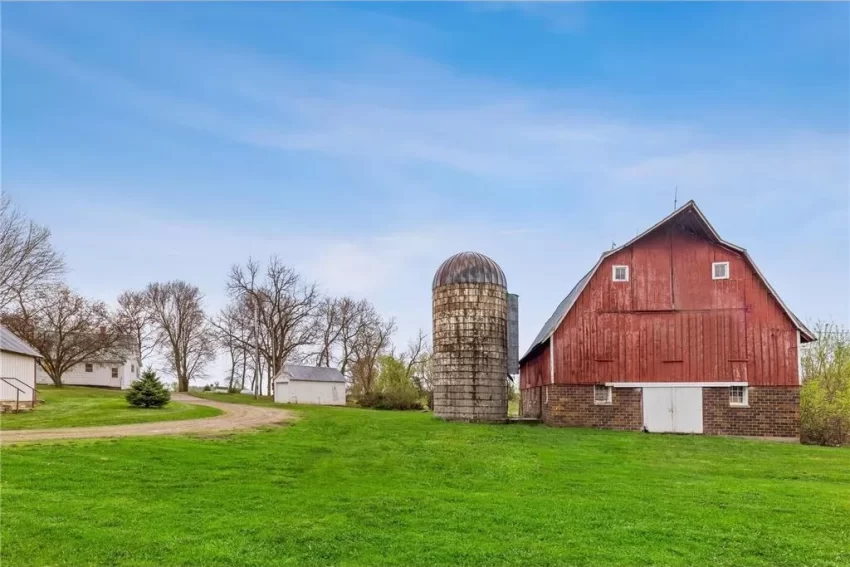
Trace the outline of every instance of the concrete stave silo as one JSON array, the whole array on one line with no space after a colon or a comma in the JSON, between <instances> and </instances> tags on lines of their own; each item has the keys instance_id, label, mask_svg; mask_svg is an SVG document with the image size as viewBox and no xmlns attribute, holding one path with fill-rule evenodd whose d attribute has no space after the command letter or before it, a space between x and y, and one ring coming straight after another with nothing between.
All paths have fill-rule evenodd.
<instances>
[{"instance_id":1,"label":"concrete stave silo","mask_svg":"<svg viewBox=\"0 0 850 567\"><path fill-rule=\"evenodd\" d=\"M500 267L490 258L474 252L464 252L453 256L442 264L435 275L432 287L433 293L434 415L449 420L496 422L505 421L507 416L508 342L508 303L506 278Z\"/></svg>"}]
</instances>

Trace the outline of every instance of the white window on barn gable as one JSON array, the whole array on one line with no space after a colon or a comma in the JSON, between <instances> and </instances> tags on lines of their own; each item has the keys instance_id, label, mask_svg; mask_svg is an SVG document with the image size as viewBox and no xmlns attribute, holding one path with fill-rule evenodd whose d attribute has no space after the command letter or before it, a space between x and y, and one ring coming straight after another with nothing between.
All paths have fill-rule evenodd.
<instances>
[{"instance_id":1,"label":"white window on barn gable","mask_svg":"<svg viewBox=\"0 0 850 567\"><path fill-rule=\"evenodd\" d=\"M612 281L617 282L625 282L629 281L629 267L625 265L614 265L612 269Z\"/></svg>"},{"instance_id":2,"label":"white window on barn gable","mask_svg":"<svg viewBox=\"0 0 850 567\"><path fill-rule=\"evenodd\" d=\"M93 372L93 365L90 363L86 363L85 366L85 372Z\"/></svg>"},{"instance_id":3,"label":"white window on barn gable","mask_svg":"<svg viewBox=\"0 0 850 567\"><path fill-rule=\"evenodd\" d=\"M729 279L729 262L713 262L712 265L712 279L714 280Z\"/></svg>"},{"instance_id":4,"label":"white window on barn gable","mask_svg":"<svg viewBox=\"0 0 850 567\"><path fill-rule=\"evenodd\" d=\"M748 390L747 386L730 386L730 406L741 407L748 407Z\"/></svg>"},{"instance_id":5,"label":"white window on barn gable","mask_svg":"<svg viewBox=\"0 0 850 567\"><path fill-rule=\"evenodd\" d=\"M112 368L111 369L111 377L114 378L118 378L118 368L114 367Z\"/></svg>"},{"instance_id":6,"label":"white window on barn gable","mask_svg":"<svg viewBox=\"0 0 850 567\"><path fill-rule=\"evenodd\" d=\"M612 395L613 387L609 386L601 385L594 385L594 404L599 405L607 405L612 403Z\"/></svg>"}]
</instances>

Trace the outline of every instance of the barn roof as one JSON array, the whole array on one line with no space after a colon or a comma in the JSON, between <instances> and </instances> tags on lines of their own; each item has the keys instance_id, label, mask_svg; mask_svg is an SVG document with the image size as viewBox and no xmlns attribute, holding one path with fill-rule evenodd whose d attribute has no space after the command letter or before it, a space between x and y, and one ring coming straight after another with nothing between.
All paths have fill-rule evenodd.
<instances>
[{"instance_id":1,"label":"barn roof","mask_svg":"<svg viewBox=\"0 0 850 567\"><path fill-rule=\"evenodd\" d=\"M296 365L285 365L275 378L275 381L281 380L298 381L333 382L345 382L345 378L336 368L319 367Z\"/></svg>"},{"instance_id":2,"label":"barn roof","mask_svg":"<svg viewBox=\"0 0 850 567\"><path fill-rule=\"evenodd\" d=\"M604 252L591 270L583 276L550 316L520 361L525 359L538 347L545 343L558 327L575 303L581 293L604 260L608 257L630 246L659 229L674 223L686 230L742 254L752 267L772 295L800 332L803 340L807 342L815 340L815 336L785 304L761 272L745 249L722 239L693 200L691 200L645 231L619 247Z\"/></svg>"},{"instance_id":3,"label":"barn roof","mask_svg":"<svg viewBox=\"0 0 850 567\"><path fill-rule=\"evenodd\" d=\"M37 358L42 358L42 356L39 352L4 326L0 324L0 350L20 354Z\"/></svg>"}]
</instances>

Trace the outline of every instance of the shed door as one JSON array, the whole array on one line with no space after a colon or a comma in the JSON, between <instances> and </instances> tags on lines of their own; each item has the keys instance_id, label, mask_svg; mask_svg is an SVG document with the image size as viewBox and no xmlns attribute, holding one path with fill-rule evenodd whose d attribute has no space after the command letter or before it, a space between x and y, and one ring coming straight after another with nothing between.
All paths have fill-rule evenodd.
<instances>
[{"instance_id":1,"label":"shed door","mask_svg":"<svg viewBox=\"0 0 850 567\"><path fill-rule=\"evenodd\" d=\"M702 414L702 389L698 387L649 387L643 389L643 404L644 426L650 432L702 433L703 429Z\"/></svg>"}]
</instances>

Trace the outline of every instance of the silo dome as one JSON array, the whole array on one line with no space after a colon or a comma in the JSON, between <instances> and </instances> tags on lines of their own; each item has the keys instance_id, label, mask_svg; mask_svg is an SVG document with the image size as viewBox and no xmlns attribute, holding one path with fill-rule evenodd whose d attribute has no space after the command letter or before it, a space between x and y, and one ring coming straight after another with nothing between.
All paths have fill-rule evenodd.
<instances>
[{"instance_id":1,"label":"silo dome","mask_svg":"<svg viewBox=\"0 0 850 567\"><path fill-rule=\"evenodd\" d=\"M508 302L505 275L499 266L485 255L473 252L462 252L447 259L438 269L432 283L433 305L433 329L434 415L448 420L502 422L507 418L508 342L507 336Z\"/></svg>"},{"instance_id":2,"label":"silo dome","mask_svg":"<svg viewBox=\"0 0 850 567\"><path fill-rule=\"evenodd\" d=\"M506 276L497 263L487 256L476 252L467 251L453 255L441 264L434 277L432 285L432 290L442 285L458 283L483 284L493 284L507 288Z\"/></svg>"}]
</instances>

